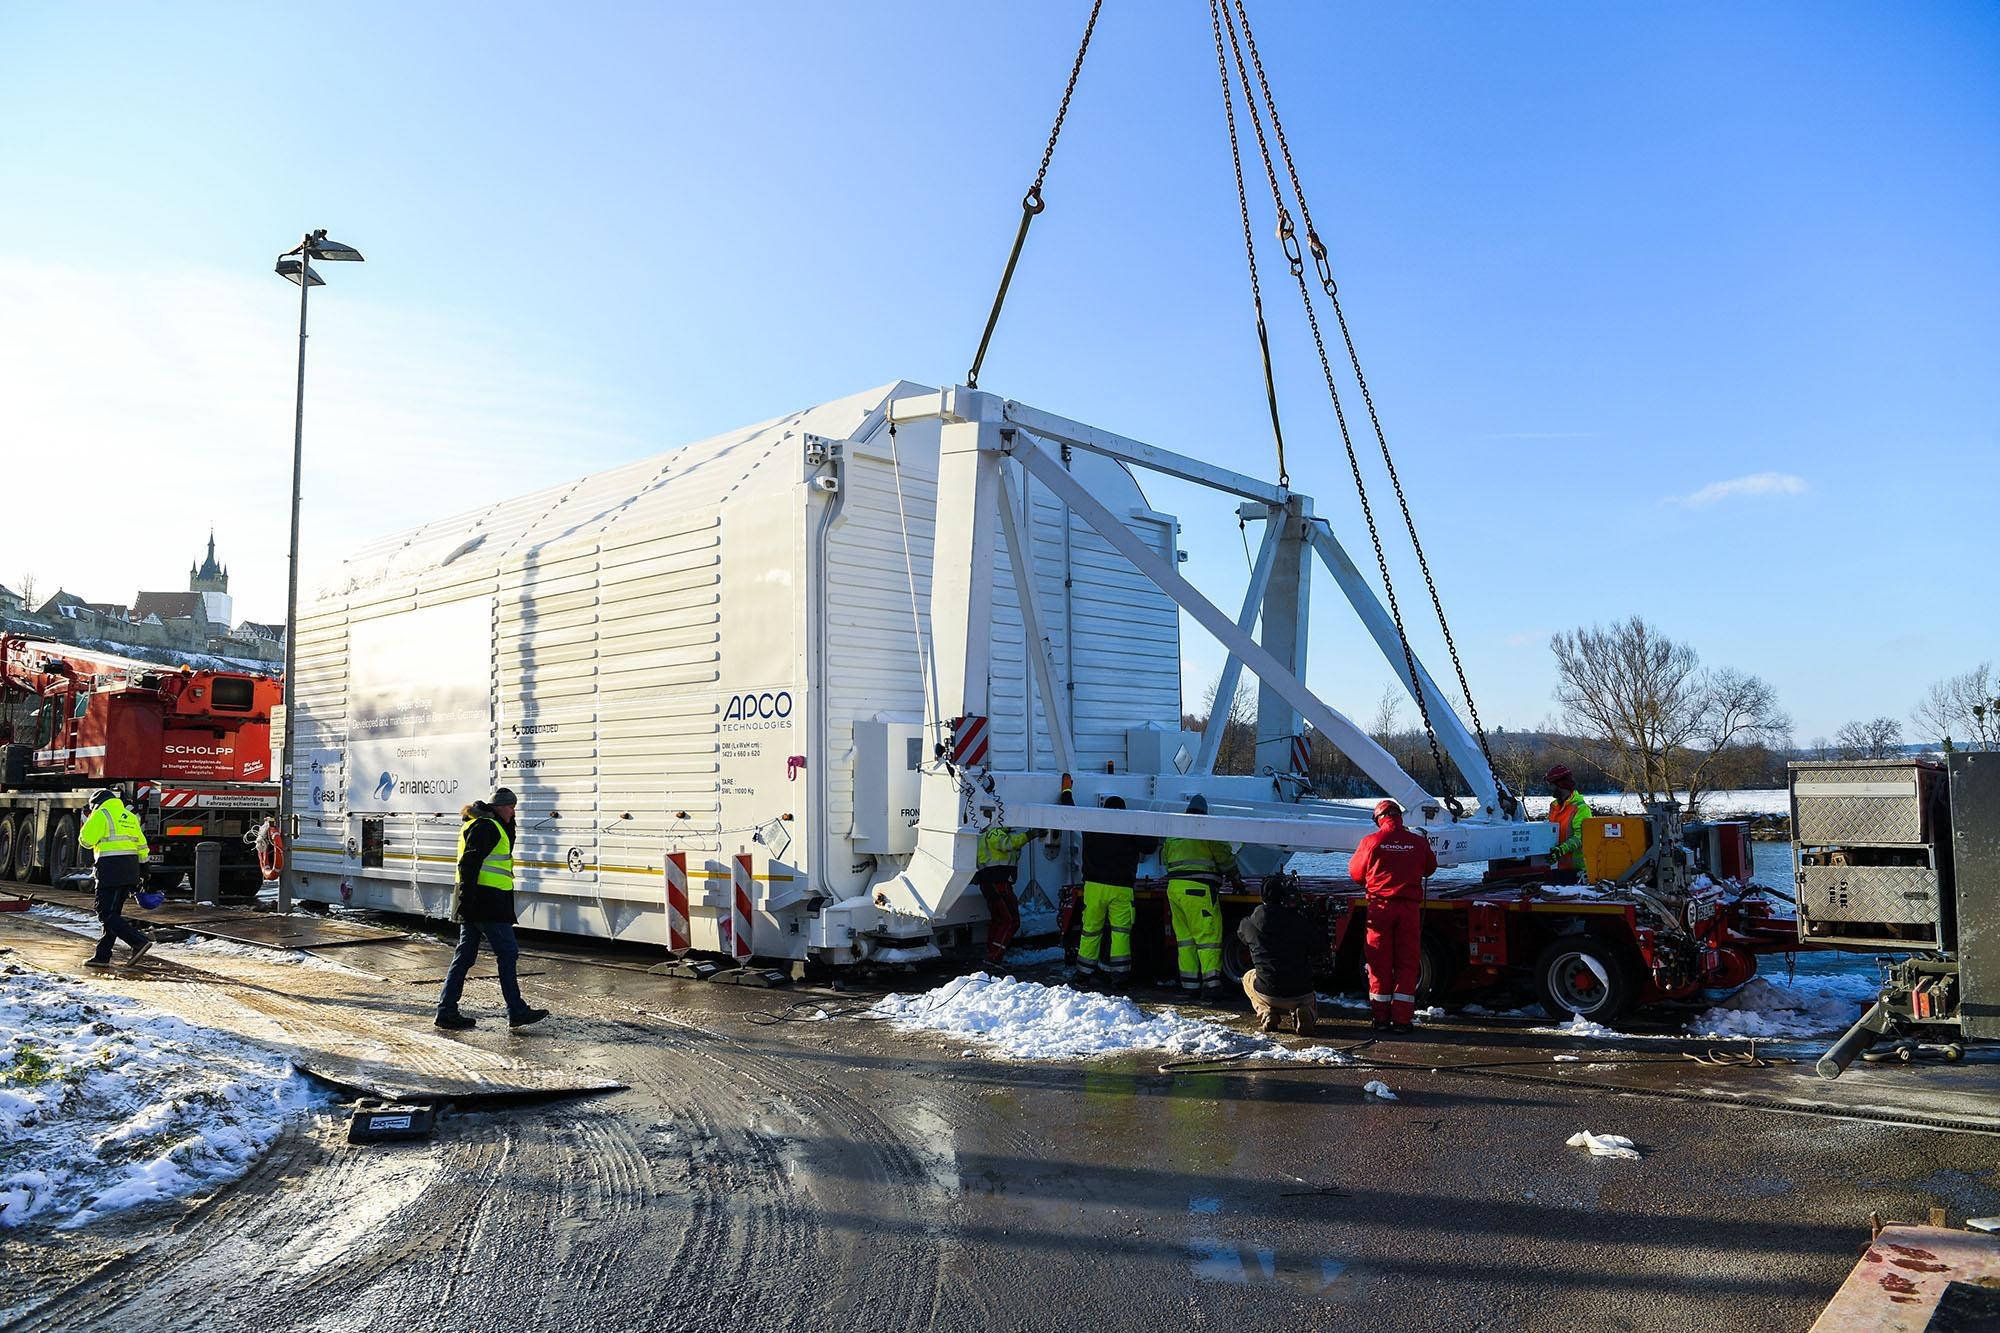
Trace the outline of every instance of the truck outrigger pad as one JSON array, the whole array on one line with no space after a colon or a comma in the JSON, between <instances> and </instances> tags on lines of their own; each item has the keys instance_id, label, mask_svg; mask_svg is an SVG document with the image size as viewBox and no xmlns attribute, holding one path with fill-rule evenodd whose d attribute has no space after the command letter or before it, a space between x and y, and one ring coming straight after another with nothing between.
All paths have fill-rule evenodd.
<instances>
[{"instance_id":1,"label":"truck outrigger pad","mask_svg":"<svg viewBox=\"0 0 2000 1333\"><path fill-rule=\"evenodd\" d=\"M765 988L775 988L789 985L792 979L789 973L780 969L744 966L716 972L708 978L712 983Z\"/></svg>"},{"instance_id":2,"label":"truck outrigger pad","mask_svg":"<svg viewBox=\"0 0 2000 1333\"><path fill-rule=\"evenodd\" d=\"M722 970L722 965L716 962L682 957L648 968L649 974L699 981L709 980Z\"/></svg>"}]
</instances>

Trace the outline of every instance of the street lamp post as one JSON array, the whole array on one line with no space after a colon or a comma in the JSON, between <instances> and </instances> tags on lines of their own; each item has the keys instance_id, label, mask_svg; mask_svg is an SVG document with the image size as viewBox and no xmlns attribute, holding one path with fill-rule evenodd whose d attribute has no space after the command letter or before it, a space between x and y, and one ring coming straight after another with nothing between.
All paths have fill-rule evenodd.
<instances>
[{"instance_id":1,"label":"street lamp post","mask_svg":"<svg viewBox=\"0 0 2000 1333\"><path fill-rule=\"evenodd\" d=\"M293 846L296 840L293 766L298 578L303 422L308 300L311 287L325 285L309 261L363 261L363 255L356 249L328 239L325 228L305 234L300 244L277 258L275 272L300 286L299 337L291 498L288 585L284 663L284 718L278 824L285 841L286 856L279 877L279 912L288 914L292 907Z\"/></svg>"}]
</instances>

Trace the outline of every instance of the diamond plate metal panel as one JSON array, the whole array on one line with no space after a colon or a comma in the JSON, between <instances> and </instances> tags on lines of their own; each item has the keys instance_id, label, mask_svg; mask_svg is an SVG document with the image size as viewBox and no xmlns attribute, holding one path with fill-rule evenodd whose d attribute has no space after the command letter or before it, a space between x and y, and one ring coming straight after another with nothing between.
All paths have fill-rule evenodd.
<instances>
[{"instance_id":1,"label":"diamond plate metal panel","mask_svg":"<svg viewBox=\"0 0 2000 1333\"><path fill-rule=\"evenodd\" d=\"M1925 867L1885 866L1800 866L1798 908L1801 920L1848 923L1937 924L1939 915L1939 883L1936 871Z\"/></svg>"},{"instance_id":2,"label":"diamond plate metal panel","mask_svg":"<svg viewBox=\"0 0 2000 1333\"><path fill-rule=\"evenodd\" d=\"M1924 791L1929 772L1909 763L1880 763L1828 765L1793 765L1791 773L1795 841L1812 845L1854 845L1913 844L1925 842Z\"/></svg>"},{"instance_id":3,"label":"diamond plate metal panel","mask_svg":"<svg viewBox=\"0 0 2000 1333\"><path fill-rule=\"evenodd\" d=\"M1955 947L1960 966L1962 1029L1968 1037L2000 1038L2000 753L1959 753L1949 757L1954 891L1956 900Z\"/></svg>"}]
</instances>

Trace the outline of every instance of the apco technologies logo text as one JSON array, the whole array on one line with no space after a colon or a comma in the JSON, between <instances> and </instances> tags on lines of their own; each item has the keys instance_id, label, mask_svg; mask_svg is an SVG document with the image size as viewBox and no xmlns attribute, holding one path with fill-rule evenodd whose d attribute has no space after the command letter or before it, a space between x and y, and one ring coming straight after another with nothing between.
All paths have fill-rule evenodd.
<instances>
[{"instance_id":1,"label":"apco technologies logo text","mask_svg":"<svg viewBox=\"0 0 2000 1333\"><path fill-rule=\"evenodd\" d=\"M786 725L793 712L794 702L789 690L773 691L747 691L730 695L725 705L721 722L733 729L774 728Z\"/></svg>"}]
</instances>

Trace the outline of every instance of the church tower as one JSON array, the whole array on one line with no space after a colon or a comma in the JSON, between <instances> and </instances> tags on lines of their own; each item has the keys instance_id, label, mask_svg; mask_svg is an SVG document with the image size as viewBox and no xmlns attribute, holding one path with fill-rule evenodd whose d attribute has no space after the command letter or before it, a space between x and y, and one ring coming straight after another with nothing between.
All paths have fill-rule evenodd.
<instances>
[{"instance_id":1,"label":"church tower","mask_svg":"<svg viewBox=\"0 0 2000 1333\"><path fill-rule=\"evenodd\" d=\"M214 533L211 529L205 560L199 566L191 565L189 591L201 594L209 623L219 629L233 625L233 600L228 594L229 577L226 567L219 565L216 558Z\"/></svg>"}]
</instances>

